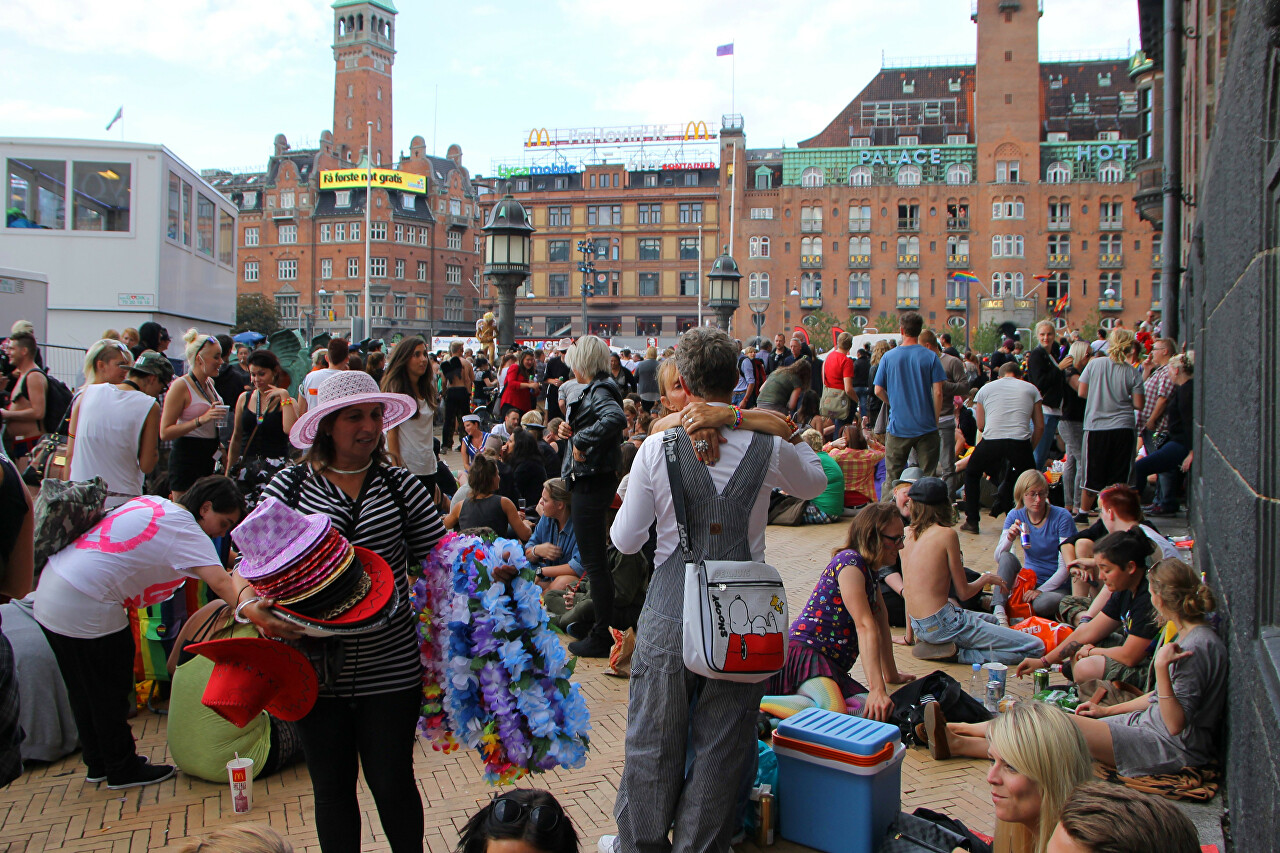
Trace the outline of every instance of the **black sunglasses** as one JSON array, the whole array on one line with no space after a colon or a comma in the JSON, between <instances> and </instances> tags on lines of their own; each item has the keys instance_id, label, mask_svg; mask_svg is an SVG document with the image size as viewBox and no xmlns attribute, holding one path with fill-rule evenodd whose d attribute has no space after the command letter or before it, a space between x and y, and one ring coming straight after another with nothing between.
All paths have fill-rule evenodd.
<instances>
[{"instance_id":1,"label":"black sunglasses","mask_svg":"<svg viewBox=\"0 0 1280 853\"><path fill-rule=\"evenodd\" d=\"M493 801L492 815L501 824L515 824L521 822L527 814L529 820L539 832L548 832L557 826L562 812L558 805L539 805L531 806L507 798L499 797Z\"/></svg>"}]
</instances>

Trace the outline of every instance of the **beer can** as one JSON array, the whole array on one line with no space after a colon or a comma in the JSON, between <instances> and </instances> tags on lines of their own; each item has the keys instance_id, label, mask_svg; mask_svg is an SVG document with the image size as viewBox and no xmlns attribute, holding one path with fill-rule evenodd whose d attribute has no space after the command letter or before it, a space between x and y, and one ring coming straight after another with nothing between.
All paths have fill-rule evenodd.
<instances>
[{"instance_id":1,"label":"beer can","mask_svg":"<svg viewBox=\"0 0 1280 853\"><path fill-rule=\"evenodd\" d=\"M1036 669L1033 674L1033 693L1038 693L1048 689L1049 684L1050 672L1048 669Z\"/></svg>"},{"instance_id":2,"label":"beer can","mask_svg":"<svg viewBox=\"0 0 1280 853\"><path fill-rule=\"evenodd\" d=\"M1000 681L988 681L984 706L986 710L994 714L999 712L999 702L1001 698L1001 686Z\"/></svg>"}]
</instances>

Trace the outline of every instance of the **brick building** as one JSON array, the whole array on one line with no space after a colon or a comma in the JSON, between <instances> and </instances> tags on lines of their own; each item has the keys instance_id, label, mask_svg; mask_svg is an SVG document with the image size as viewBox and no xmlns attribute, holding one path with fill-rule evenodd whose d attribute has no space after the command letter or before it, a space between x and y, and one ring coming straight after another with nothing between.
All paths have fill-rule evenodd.
<instances>
[{"instance_id":1,"label":"brick building","mask_svg":"<svg viewBox=\"0 0 1280 853\"><path fill-rule=\"evenodd\" d=\"M259 293L274 301L287 328L364 335L364 283L370 276L372 337L473 331L480 304L480 187L473 185L458 146L450 146L445 158L428 155L422 136L413 136L407 154L393 155L392 103L396 8L390 0L336 0L333 5L335 79L333 129L321 132L318 146L293 150L283 134L277 135L266 169L248 172L209 170L202 174L238 207L238 293ZM361 179L333 188L321 187L321 173L347 169L362 162L370 135L372 165L424 179L374 187L369 218L370 260L365 269L366 190Z\"/></svg>"},{"instance_id":2,"label":"brick building","mask_svg":"<svg viewBox=\"0 0 1280 853\"><path fill-rule=\"evenodd\" d=\"M756 309L768 303L760 322L767 331L793 327L818 309L833 315L846 327L895 326L898 310L918 310L931 327L949 326L962 337L965 327L992 321L1008 330L1030 328L1066 296L1058 326L1136 324L1151 307L1159 310L1160 235L1130 207L1141 146L1151 142L1127 59L1040 61L1037 4L1012 0L977 0L971 16L977 27L976 64L886 66L822 131L792 149L748 150L741 130L721 130L722 173L737 149L736 248L745 284L734 328L751 330ZM971 287L954 279L956 272L972 272L981 282ZM720 193L728 204L727 175Z\"/></svg>"}]
</instances>

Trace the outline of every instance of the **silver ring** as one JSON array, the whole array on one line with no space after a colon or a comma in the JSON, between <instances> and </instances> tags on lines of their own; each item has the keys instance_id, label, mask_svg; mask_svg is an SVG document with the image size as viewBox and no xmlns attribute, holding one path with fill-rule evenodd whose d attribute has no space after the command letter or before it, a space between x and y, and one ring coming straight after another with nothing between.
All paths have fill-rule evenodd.
<instances>
[{"instance_id":1,"label":"silver ring","mask_svg":"<svg viewBox=\"0 0 1280 853\"><path fill-rule=\"evenodd\" d=\"M704 453L709 450L710 445L708 441L704 439L701 439L694 442L695 449L700 453Z\"/></svg>"}]
</instances>

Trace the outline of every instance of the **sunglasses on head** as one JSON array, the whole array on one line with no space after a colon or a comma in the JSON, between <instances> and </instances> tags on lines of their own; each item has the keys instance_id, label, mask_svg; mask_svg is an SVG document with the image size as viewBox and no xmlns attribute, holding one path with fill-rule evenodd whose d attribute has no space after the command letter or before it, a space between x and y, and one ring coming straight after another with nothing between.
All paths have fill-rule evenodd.
<instances>
[{"instance_id":1,"label":"sunglasses on head","mask_svg":"<svg viewBox=\"0 0 1280 853\"><path fill-rule=\"evenodd\" d=\"M539 832L548 832L556 827L562 811L558 805L549 804L533 806L500 796L493 801L492 813L496 821L503 824L516 824L527 818Z\"/></svg>"}]
</instances>

